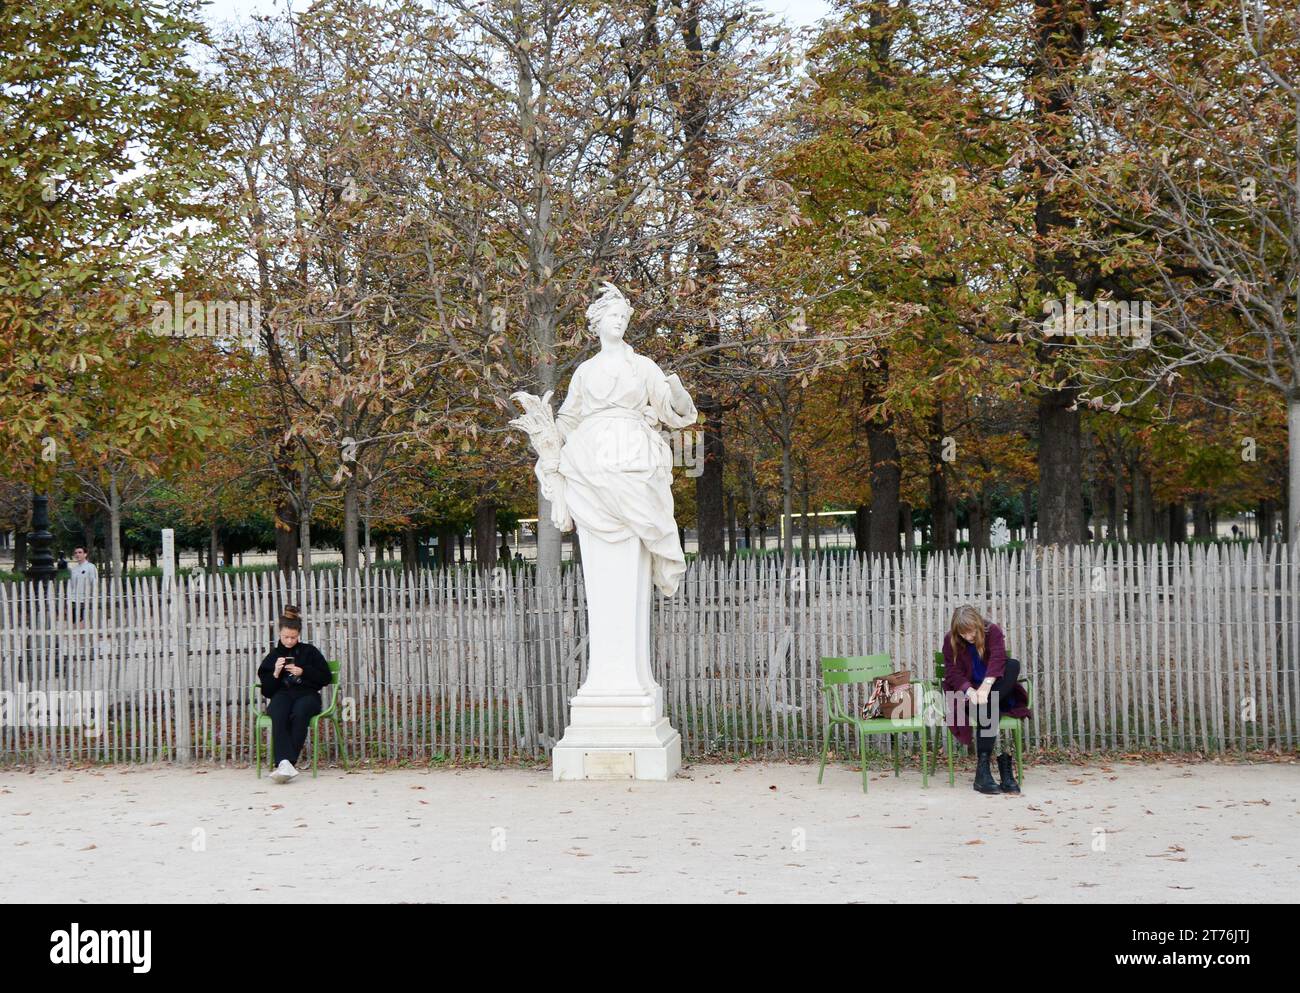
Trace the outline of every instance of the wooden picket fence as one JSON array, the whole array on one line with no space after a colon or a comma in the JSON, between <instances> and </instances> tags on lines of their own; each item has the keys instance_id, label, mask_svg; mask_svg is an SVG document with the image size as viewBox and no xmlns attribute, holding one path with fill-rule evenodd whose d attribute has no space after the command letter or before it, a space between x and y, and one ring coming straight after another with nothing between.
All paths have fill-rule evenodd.
<instances>
[{"instance_id":1,"label":"wooden picket fence","mask_svg":"<svg viewBox=\"0 0 1300 993\"><path fill-rule=\"evenodd\" d=\"M1155 545L883 557L824 555L785 572L774 558L692 563L674 600L655 599L652 654L669 715L690 758L745 753L803 757L819 750L823 712L819 658L889 651L899 667L928 678L954 607L970 602L1006 630L1009 651L1034 680L1034 709L1026 731L1032 745L1217 752L1237 749L1296 748L1300 670L1300 577L1286 547ZM568 702L585 674L586 620L580 572L569 568L556 583L540 586L530 568L481 572L461 569L185 577L99 583L78 620L63 585L0 584L0 758L23 761L141 762L191 760L239 764L251 762L254 671L275 637L274 621L285 602L303 607L305 639L340 661L344 735L354 760L521 761L542 759L564 730ZM839 731L836 748L857 747Z\"/></svg>"}]
</instances>

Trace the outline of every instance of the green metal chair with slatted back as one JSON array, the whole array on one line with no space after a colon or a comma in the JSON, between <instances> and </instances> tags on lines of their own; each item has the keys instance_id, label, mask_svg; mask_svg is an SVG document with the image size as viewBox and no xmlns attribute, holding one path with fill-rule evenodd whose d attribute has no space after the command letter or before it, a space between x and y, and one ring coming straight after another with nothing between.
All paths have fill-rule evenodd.
<instances>
[{"instance_id":1,"label":"green metal chair with slatted back","mask_svg":"<svg viewBox=\"0 0 1300 993\"><path fill-rule=\"evenodd\" d=\"M833 725L849 725L857 730L863 793L868 792L868 771L865 759L865 739L868 734L887 734L920 733L923 787L927 787L929 778L928 729L923 718L932 689L923 683L920 712L915 718L899 720L888 718L864 718L851 714L845 707L841 687L859 684L870 686L874 680L889 675L893 670L891 659L887 653L867 656L840 658L822 658L823 693L826 715L818 783L822 783L829 747L829 736ZM894 738L894 776L899 774L900 756L899 741Z\"/></svg>"},{"instance_id":2,"label":"green metal chair with slatted back","mask_svg":"<svg viewBox=\"0 0 1300 993\"><path fill-rule=\"evenodd\" d=\"M1023 719L1001 714L999 721L999 730L1007 730L1013 732L1015 747L1015 757L1017 781L1023 784ZM954 751L955 739L949 726L945 721L944 730L949 773L950 786L955 785ZM941 691L946 670L943 652L938 650L934 653L936 681ZM1027 699L1032 703L1032 678L1022 675L1018 682L1025 686Z\"/></svg>"},{"instance_id":3,"label":"green metal chair with slatted back","mask_svg":"<svg viewBox=\"0 0 1300 993\"><path fill-rule=\"evenodd\" d=\"M334 726L335 738L339 746L341 759L346 770L348 760L339 711L339 689L341 662L332 659L328 663L331 673L331 692L329 705L309 720L309 733L312 740L313 778L317 777L320 736L319 723L323 720L331 722ZM261 707L260 683L256 682L252 685L251 701L256 717L253 731L256 759L257 777L261 777L262 763L262 734L264 730L269 738L272 728L271 718Z\"/></svg>"}]
</instances>

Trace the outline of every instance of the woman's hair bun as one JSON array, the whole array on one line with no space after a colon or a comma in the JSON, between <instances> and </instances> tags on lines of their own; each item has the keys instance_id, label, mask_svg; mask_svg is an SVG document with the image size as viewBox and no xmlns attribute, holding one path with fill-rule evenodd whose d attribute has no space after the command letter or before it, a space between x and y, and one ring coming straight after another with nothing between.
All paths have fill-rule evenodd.
<instances>
[{"instance_id":1,"label":"woman's hair bun","mask_svg":"<svg viewBox=\"0 0 1300 993\"><path fill-rule=\"evenodd\" d=\"M295 620L301 619L301 615L300 608L295 605L285 605L282 609L282 617L286 619Z\"/></svg>"}]
</instances>

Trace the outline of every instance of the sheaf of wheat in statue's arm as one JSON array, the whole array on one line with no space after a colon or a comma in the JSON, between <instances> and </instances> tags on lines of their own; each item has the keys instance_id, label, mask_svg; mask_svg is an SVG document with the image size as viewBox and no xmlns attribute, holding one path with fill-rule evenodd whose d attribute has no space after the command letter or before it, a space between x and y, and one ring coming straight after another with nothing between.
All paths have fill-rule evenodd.
<instances>
[{"instance_id":1,"label":"sheaf of wheat in statue's arm","mask_svg":"<svg viewBox=\"0 0 1300 993\"><path fill-rule=\"evenodd\" d=\"M610 543L636 537L648 552L653 583L665 596L672 596L686 567L674 516L671 488L672 452L660 429L683 429L697 422L697 408L676 374L666 375L654 361L635 352L623 339L633 311L628 301L616 287L606 281L587 311L588 324L600 338L600 351L577 367L560 410L552 418L549 392L543 397L525 393L513 394L525 413L510 423L527 433L538 457L535 470L543 495L551 502L553 522L564 532L577 526L586 570L590 574L589 547L595 541Z\"/></svg>"},{"instance_id":2,"label":"sheaf of wheat in statue's arm","mask_svg":"<svg viewBox=\"0 0 1300 993\"><path fill-rule=\"evenodd\" d=\"M525 410L522 415L510 421L511 425L525 432L538 457L534 470L542 496L550 502L552 522L562 533L573 529L572 521L566 510L564 498L564 481L559 472L559 460L563 442L550 406L553 390L541 397L524 392L513 393L512 397Z\"/></svg>"}]
</instances>

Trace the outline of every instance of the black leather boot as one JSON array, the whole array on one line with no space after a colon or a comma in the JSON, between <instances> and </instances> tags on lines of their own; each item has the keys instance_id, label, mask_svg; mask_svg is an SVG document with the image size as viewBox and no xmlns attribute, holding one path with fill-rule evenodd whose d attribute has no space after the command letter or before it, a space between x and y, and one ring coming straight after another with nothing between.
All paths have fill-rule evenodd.
<instances>
[{"instance_id":1,"label":"black leather boot","mask_svg":"<svg viewBox=\"0 0 1300 993\"><path fill-rule=\"evenodd\" d=\"M976 791L987 794L996 794L1000 792L999 788L991 774L990 764L991 752L979 752L977 758L977 768L973 786Z\"/></svg>"},{"instance_id":2,"label":"black leather boot","mask_svg":"<svg viewBox=\"0 0 1300 993\"><path fill-rule=\"evenodd\" d=\"M1014 770L1013 757L1006 753L998 755L997 760L1001 781L999 785L1000 791L1006 793L1020 793L1020 788L1013 774Z\"/></svg>"}]
</instances>

